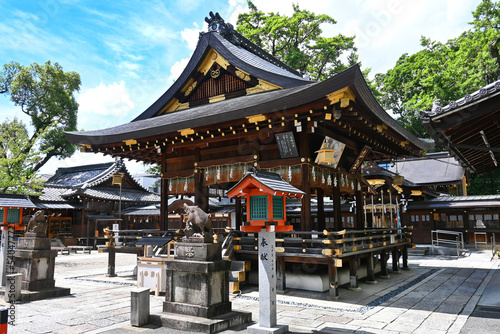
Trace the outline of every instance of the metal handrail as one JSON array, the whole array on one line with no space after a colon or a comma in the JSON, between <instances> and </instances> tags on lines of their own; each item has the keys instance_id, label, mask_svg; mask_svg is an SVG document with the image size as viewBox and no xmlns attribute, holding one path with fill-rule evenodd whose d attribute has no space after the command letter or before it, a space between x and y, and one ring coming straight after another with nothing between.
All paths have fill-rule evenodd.
<instances>
[{"instance_id":1,"label":"metal handrail","mask_svg":"<svg viewBox=\"0 0 500 334\"><path fill-rule=\"evenodd\" d=\"M462 232L443 230L432 230L431 232L432 246L432 250L434 254L434 245L439 246L439 243L452 245L456 247L457 251L457 257L460 257L461 252L465 252L464 241ZM455 240L449 239L439 238L439 234L455 236Z\"/></svg>"}]
</instances>

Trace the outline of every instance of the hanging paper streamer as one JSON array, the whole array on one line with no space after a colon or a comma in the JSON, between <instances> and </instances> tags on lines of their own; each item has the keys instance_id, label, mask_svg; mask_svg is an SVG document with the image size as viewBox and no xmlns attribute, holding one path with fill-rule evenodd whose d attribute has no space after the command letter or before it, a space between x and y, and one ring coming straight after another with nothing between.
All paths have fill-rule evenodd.
<instances>
[{"instance_id":1,"label":"hanging paper streamer","mask_svg":"<svg viewBox=\"0 0 500 334\"><path fill-rule=\"evenodd\" d=\"M292 171L291 166L289 166L288 175L288 180L286 180L290 183L292 180Z\"/></svg>"},{"instance_id":2,"label":"hanging paper streamer","mask_svg":"<svg viewBox=\"0 0 500 334\"><path fill-rule=\"evenodd\" d=\"M315 167L312 167L312 170L313 182L317 181L316 180L316 174Z\"/></svg>"},{"instance_id":3,"label":"hanging paper streamer","mask_svg":"<svg viewBox=\"0 0 500 334\"><path fill-rule=\"evenodd\" d=\"M186 178L185 180L184 191L187 192L188 188L188 179Z\"/></svg>"},{"instance_id":4,"label":"hanging paper streamer","mask_svg":"<svg viewBox=\"0 0 500 334\"><path fill-rule=\"evenodd\" d=\"M329 173L327 180L327 185L330 186L332 185L332 179L330 174Z\"/></svg>"}]
</instances>

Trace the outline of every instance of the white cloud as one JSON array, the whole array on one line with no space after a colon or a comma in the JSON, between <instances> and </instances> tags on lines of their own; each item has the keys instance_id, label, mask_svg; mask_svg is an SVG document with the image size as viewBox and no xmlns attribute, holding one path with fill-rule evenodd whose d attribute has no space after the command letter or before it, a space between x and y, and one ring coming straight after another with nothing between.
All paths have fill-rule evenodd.
<instances>
[{"instance_id":1,"label":"white cloud","mask_svg":"<svg viewBox=\"0 0 500 334\"><path fill-rule=\"evenodd\" d=\"M134 107L134 103L131 99L128 91L125 86L125 82L121 81L120 83L115 82L112 84L106 86L102 83L97 87L89 89L80 95L78 99L80 113L90 113L104 115L126 116Z\"/></svg>"},{"instance_id":2,"label":"white cloud","mask_svg":"<svg viewBox=\"0 0 500 334\"><path fill-rule=\"evenodd\" d=\"M175 82L187 65L190 59L191 58L186 58L176 62L171 68L170 71L171 73L167 80L168 83L172 83Z\"/></svg>"},{"instance_id":3,"label":"white cloud","mask_svg":"<svg viewBox=\"0 0 500 334\"><path fill-rule=\"evenodd\" d=\"M181 37L188 43L188 47L191 51L195 49L199 39L199 35L200 31L196 24L195 26L197 27L191 29L187 28L184 29L181 33Z\"/></svg>"}]
</instances>

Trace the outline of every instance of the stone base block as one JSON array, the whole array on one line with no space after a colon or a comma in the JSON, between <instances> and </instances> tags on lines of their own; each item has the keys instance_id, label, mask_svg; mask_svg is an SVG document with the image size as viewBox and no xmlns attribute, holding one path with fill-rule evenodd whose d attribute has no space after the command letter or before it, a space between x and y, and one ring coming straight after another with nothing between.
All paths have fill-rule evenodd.
<instances>
[{"instance_id":1,"label":"stone base block","mask_svg":"<svg viewBox=\"0 0 500 334\"><path fill-rule=\"evenodd\" d=\"M17 249L38 250L50 250L51 248L51 239L46 237L40 237L35 233L27 232L24 237L20 237L18 241L18 244Z\"/></svg>"},{"instance_id":2,"label":"stone base block","mask_svg":"<svg viewBox=\"0 0 500 334\"><path fill-rule=\"evenodd\" d=\"M55 286L55 280L53 279L43 279L45 280L27 281L22 281L22 289L31 291L35 291L53 289Z\"/></svg>"},{"instance_id":3,"label":"stone base block","mask_svg":"<svg viewBox=\"0 0 500 334\"><path fill-rule=\"evenodd\" d=\"M213 318L219 315L227 313L231 311L231 302L225 302L209 306L203 306L174 302L165 301L163 304L163 311L169 313L173 313L189 315L199 317L209 318Z\"/></svg>"},{"instance_id":4,"label":"stone base block","mask_svg":"<svg viewBox=\"0 0 500 334\"><path fill-rule=\"evenodd\" d=\"M262 334L269 333L274 333L278 334L282 333L286 333L290 330L289 329L288 325L277 325L273 327L261 327L261 326L257 324L247 328L248 333Z\"/></svg>"},{"instance_id":5,"label":"stone base block","mask_svg":"<svg viewBox=\"0 0 500 334\"><path fill-rule=\"evenodd\" d=\"M150 315L150 324L189 332L208 333L217 333L228 329L232 327L241 325L246 323L251 322L252 314L248 312L232 311L211 319L173 313L165 312L158 314Z\"/></svg>"},{"instance_id":6,"label":"stone base block","mask_svg":"<svg viewBox=\"0 0 500 334\"><path fill-rule=\"evenodd\" d=\"M21 297L20 301L24 303L33 301L67 296L71 294L70 288L66 288L54 287L55 288L36 291L21 290ZM0 290L0 295L4 295L5 291Z\"/></svg>"},{"instance_id":7,"label":"stone base block","mask_svg":"<svg viewBox=\"0 0 500 334\"><path fill-rule=\"evenodd\" d=\"M222 243L196 243L180 242L175 244L175 252L177 260L202 261L217 261L222 259L221 251Z\"/></svg>"}]
</instances>

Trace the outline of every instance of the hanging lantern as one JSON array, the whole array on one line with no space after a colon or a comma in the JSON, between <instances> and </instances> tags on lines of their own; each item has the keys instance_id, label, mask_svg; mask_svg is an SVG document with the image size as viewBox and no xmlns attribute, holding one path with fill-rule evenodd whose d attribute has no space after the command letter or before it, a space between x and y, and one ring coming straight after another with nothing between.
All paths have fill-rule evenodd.
<instances>
[{"instance_id":1,"label":"hanging lantern","mask_svg":"<svg viewBox=\"0 0 500 334\"><path fill-rule=\"evenodd\" d=\"M314 153L318 153L317 160L319 165L320 164L335 165L335 159L334 155L335 149L326 148L322 148Z\"/></svg>"},{"instance_id":2,"label":"hanging lantern","mask_svg":"<svg viewBox=\"0 0 500 334\"><path fill-rule=\"evenodd\" d=\"M123 173L118 173L120 174L116 174L112 175L112 185L122 185Z\"/></svg>"}]
</instances>

